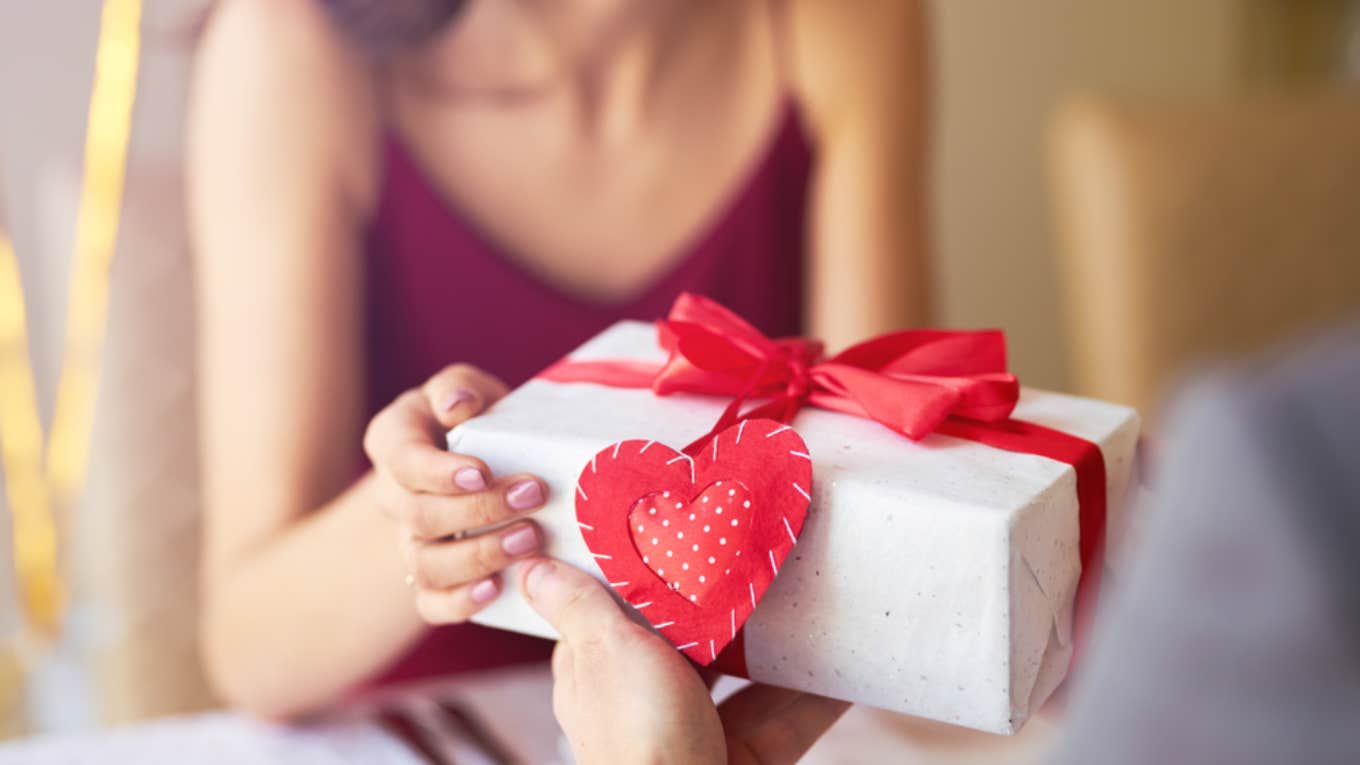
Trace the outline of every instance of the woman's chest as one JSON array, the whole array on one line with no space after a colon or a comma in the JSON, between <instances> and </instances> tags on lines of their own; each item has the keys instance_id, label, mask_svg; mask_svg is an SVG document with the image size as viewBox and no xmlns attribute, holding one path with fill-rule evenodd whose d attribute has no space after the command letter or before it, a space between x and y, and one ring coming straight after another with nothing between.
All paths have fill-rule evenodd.
<instances>
[{"instance_id":1,"label":"woman's chest","mask_svg":"<svg viewBox=\"0 0 1360 765\"><path fill-rule=\"evenodd\" d=\"M636 104L616 100L592 104L561 94L547 93L523 103L500 104L472 98L407 100L394 113L391 130L430 190L442 200L449 214L460 218L516 264L567 292L595 300L614 300L633 293L671 268L721 218L767 163L789 112L777 75L759 56L739 56L730 78L711 66L706 75L683 78Z\"/></svg>"}]
</instances>

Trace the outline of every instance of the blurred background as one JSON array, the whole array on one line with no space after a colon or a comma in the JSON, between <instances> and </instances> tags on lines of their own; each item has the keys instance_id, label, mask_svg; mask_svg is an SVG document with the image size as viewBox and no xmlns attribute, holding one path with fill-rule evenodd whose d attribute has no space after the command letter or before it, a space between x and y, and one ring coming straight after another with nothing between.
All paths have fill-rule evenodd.
<instances>
[{"instance_id":1,"label":"blurred background","mask_svg":"<svg viewBox=\"0 0 1360 765\"><path fill-rule=\"evenodd\" d=\"M1356 0L938 0L932 4L933 66L932 231L937 325L1004 328L1010 337L1013 368L1027 385L1099 396L1140 406L1154 423L1164 390L1191 366L1269 346L1307 328L1338 319L1360 307L1360 7ZM100 47L101 30L117 29L119 0L0 4L0 237L0 328L0 418L5 496L0 512L0 735L70 729L210 707L214 704L198 674L193 632L197 533L193 406L193 333L180 172L182 122L198 0L144 0L138 31ZM14 555L55 534L68 601L55 644L23 627ZM120 73L135 77L124 183L86 155L118 140ZM35 506L33 482L44 447L60 461L86 445L91 458ZM97 242L110 214L119 222L109 264L75 277L78 236ZM58 397L81 401L81 379L90 386L88 416L53 423ZM97 71L106 76L103 107L94 96ZM58 394L63 363L77 382ZM15 506L48 508L44 518Z\"/></svg>"}]
</instances>

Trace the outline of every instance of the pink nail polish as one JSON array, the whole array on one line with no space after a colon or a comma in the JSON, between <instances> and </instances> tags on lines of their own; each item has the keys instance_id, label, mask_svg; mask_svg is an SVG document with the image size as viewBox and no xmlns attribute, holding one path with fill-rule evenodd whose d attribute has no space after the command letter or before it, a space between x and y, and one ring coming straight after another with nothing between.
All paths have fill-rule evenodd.
<instances>
[{"instance_id":1,"label":"pink nail polish","mask_svg":"<svg viewBox=\"0 0 1360 765\"><path fill-rule=\"evenodd\" d=\"M525 480L511 486L506 493L507 503L516 510L528 510L543 504L543 492L537 481L531 480Z\"/></svg>"},{"instance_id":2,"label":"pink nail polish","mask_svg":"<svg viewBox=\"0 0 1360 765\"><path fill-rule=\"evenodd\" d=\"M491 579L486 579L478 583L472 587L469 593L471 600L475 603L485 603L495 598L498 593L499 589L496 582Z\"/></svg>"},{"instance_id":3,"label":"pink nail polish","mask_svg":"<svg viewBox=\"0 0 1360 765\"><path fill-rule=\"evenodd\" d=\"M446 412L451 410L461 403L471 400L474 396L473 391L463 388L447 393L440 402L441 410Z\"/></svg>"},{"instance_id":4,"label":"pink nail polish","mask_svg":"<svg viewBox=\"0 0 1360 765\"><path fill-rule=\"evenodd\" d=\"M467 491L480 491L486 488L486 482L482 473L477 468L464 468L455 472L453 478L454 482L458 487Z\"/></svg>"},{"instance_id":5,"label":"pink nail polish","mask_svg":"<svg viewBox=\"0 0 1360 765\"><path fill-rule=\"evenodd\" d=\"M502 538L501 545L504 552L508 555L516 557L524 555L538 548L538 538L534 529L530 527L522 527L507 534Z\"/></svg>"}]
</instances>

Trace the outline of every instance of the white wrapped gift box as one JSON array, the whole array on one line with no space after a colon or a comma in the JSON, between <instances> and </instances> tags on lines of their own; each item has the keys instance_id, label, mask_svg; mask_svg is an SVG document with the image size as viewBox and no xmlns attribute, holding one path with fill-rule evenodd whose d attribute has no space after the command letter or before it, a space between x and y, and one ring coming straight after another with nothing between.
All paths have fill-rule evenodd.
<instances>
[{"instance_id":1,"label":"white wrapped gift box","mask_svg":"<svg viewBox=\"0 0 1360 765\"><path fill-rule=\"evenodd\" d=\"M808 444L814 470L812 503L798 544L744 628L746 659L751 679L998 733L1014 733L1057 687L1069 666L1074 595L1080 573L1076 473L1068 464L936 434L916 443L872 421L806 407L792 423ZM603 578L577 527L573 488L584 465L603 447L626 438L652 439L679 449L709 430L729 401L694 395L654 396L650 390L533 380L448 435L450 449L481 457L497 475L525 471L541 476L551 488L547 505L534 516L546 532L548 553ZM1103 452L1107 470L1109 529L1116 532L1140 424L1132 408L1025 388L1013 416L1093 441ZM582 346L570 358L664 361L651 324L623 321ZM518 595L516 571L504 578L505 594L474 618L480 624L546 637L556 634Z\"/></svg>"}]
</instances>

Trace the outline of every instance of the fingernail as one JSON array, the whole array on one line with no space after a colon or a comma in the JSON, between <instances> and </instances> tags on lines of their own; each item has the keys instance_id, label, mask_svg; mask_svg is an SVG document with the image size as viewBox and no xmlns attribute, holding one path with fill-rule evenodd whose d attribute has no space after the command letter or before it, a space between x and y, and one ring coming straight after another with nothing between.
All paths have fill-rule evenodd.
<instances>
[{"instance_id":1,"label":"fingernail","mask_svg":"<svg viewBox=\"0 0 1360 765\"><path fill-rule=\"evenodd\" d=\"M440 402L441 410L446 412L451 410L459 404L474 398L474 394L470 389L462 388L450 392L445 395Z\"/></svg>"},{"instance_id":2,"label":"fingernail","mask_svg":"<svg viewBox=\"0 0 1360 765\"><path fill-rule=\"evenodd\" d=\"M464 468L455 472L454 477L454 483L460 488L469 491L480 491L486 488L486 481L481 471L475 468Z\"/></svg>"},{"instance_id":3,"label":"fingernail","mask_svg":"<svg viewBox=\"0 0 1360 765\"><path fill-rule=\"evenodd\" d=\"M527 510L539 506L543 501L543 491L536 480L525 480L511 486L506 493L507 503L516 510Z\"/></svg>"},{"instance_id":4,"label":"fingernail","mask_svg":"<svg viewBox=\"0 0 1360 765\"><path fill-rule=\"evenodd\" d=\"M471 600L475 603L484 603L494 599L500 590L494 579L485 579L472 587L469 593Z\"/></svg>"},{"instance_id":5,"label":"fingernail","mask_svg":"<svg viewBox=\"0 0 1360 765\"><path fill-rule=\"evenodd\" d=\"M508 555L516 557L526 554L538 548L538 536L532 527L525 526L515 530L503 536L501 544L504 552Z\"/></svg>"},{"instance_id":6,"label":"fingernail","mask_svg":"<svg viewBox=\"0 0 1360 765\"><path fill-rule=\"evenodd\" d=\"M525 575L523 583L525 592L530 598L535 598L538 594L544 578L551 575L554 564L549 560L542 559L531 564L532 566Z\"/></svg>"}]
</instances>

